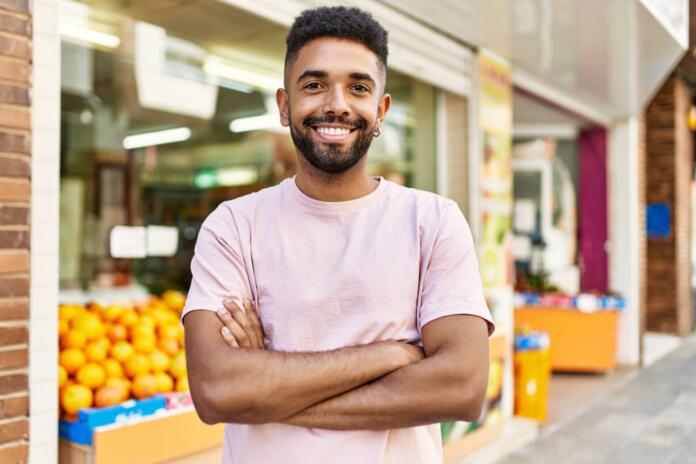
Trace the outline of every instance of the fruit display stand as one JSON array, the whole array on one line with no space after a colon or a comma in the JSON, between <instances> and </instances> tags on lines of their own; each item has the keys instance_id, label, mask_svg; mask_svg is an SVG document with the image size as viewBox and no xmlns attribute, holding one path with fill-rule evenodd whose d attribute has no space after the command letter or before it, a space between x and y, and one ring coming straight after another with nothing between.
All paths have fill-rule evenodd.
<instances>
[{"instance_id":1,"label":"fruit display stand","mask_svg":"<svg viewBox=\"0 0 696 464\"><path fill-rule=\"evenodd\" d=\"M445 464L455 463L463 457L493 442L501 436L503 429L503 422L502 415L499 410L500 406L502 383L502 369L494 366L502 366L506 355L508 337L502 333L493 335L489 340L489 357L491 365L483 417L476 423L469 424L462 422L454 423L452 431L444 431L449 427L443 426L443 435L448 434L444 438L444 460ZM457 436L456 428L467 430L466 434Z\"/></svg>"},{"instance_id":2,"label":"fruit display stand","mask_svg":"<svg viewBox=\"0 0 696 464\"><path fill-rule=\"evenodd\" d=\"M191 406L187 405L168 409L162 408L153 413L135 417L129 420L98 426L90 429L86 419L84 425L89 436L76 437L77 441L73 441L66 438L64 422L61 423L61 437L59 445L59 464L117 464L129 462L136 463L165 463L194 464L220 461L223 436L223 428L222 424L211 426L202 423Z\"/></svg>"},{"instance_id":3,"label":"fruit display stand","mask_svg":"<svg viewBox=\"0 0 696 464\"><path fill-rule=\"evenodd\" d=\"M551 349L551 370L563 372L602 372L616 369L616 360L619 314L625 304L622 299L614 297L595 297L599 303L591 305L590 310L584 309L581 297L568 298L562 301L541 300L533 304L522 304L515 308L515 325L529 329L549 334Z\"/></svg>"}]
</instances>

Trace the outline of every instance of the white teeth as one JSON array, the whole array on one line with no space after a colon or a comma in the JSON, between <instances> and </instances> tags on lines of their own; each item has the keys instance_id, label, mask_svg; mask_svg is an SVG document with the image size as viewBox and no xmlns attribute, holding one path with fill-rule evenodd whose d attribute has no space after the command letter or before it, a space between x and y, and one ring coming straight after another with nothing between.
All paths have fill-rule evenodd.
<instances>
[{"instance_id":1,"label":"white teeth","mask_svg":"<svg viewBox=\"0 0 696 464\"><path fill-rule=\"evenodd\" d=\"M336 128L329 128L321 127L317 129L319 133L323 135L336 136L341 136L346 135L350 133L350 129Z\"/></svg>"}]
</instances>

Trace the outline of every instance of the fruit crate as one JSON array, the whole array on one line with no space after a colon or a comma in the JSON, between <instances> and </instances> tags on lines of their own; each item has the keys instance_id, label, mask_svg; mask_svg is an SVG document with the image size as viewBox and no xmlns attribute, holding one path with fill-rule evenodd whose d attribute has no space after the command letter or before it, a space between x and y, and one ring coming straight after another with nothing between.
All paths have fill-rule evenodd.
<instances>
[{"instance_id":1,"label":"fruit crate","mask_svg":"<svg viewBox=\"0 0 696 464\"><path fill-rule=\"evenodd\" d=\"M62 433L59 445L59 464L116 464L127 463L150 464L161 463L192 464L220 462L223 436L223 424L210 426L201 422L191 405L168 410L158 407L157 412L124 421L94 427L91 431L91 444L83 444L66 439ZM92 418L95 425L101 422ZM98 410L100 414L104 414L104 410ZM163 406L164 399L158 406ZM113 417L113 412L107 414Z\"/></svg>"}]
</instances>

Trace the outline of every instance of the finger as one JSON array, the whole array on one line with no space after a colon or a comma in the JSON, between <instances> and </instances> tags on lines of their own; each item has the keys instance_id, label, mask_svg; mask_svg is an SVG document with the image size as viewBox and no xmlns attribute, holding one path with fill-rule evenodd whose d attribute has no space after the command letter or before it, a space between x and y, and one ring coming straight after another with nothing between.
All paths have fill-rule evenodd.
<instances>
[{"instance_id":1,"label":"finger","mask_svg":"<svg viewBox=\"0 0 696 464\"><path fill-rule=\"evenodd\" d=\"M227 344L229 346L235 348L239 348L239 345L227 326L223 326L221 329L221 334L223 339Z\"/></svg>"},{"instance_id":2,"label":"finger","mask_svg":"<svg viewBox=\"0 0 696 464\"><path fill-rule=\"evenodd\" d=\"M251 341L245 330L237 323L228 310L224 308L221 308L216 311L218 316L231 333L240 347L247 348L251 348Z\"/></svg>"},{"instance_id":3,"label":"finger","mask_svg":"<svg viewBox=\"0 0 696 464\"><path fill-rule=\"evenodd\" d=\"M265 336L262 323L261 323L257 305L253 304L251 300L245 298L244 302L245 310L246 314L255 330L257 339L265 346L264 340Z\"/></svg>"},{"instance_id":4,"label":"finger","mask_svg":"<svg viewBox=\"0 0 696 464\"><path fill-rule=\"evenodd\" d=\"M262 345L258 338L250 320L242 309L233 301L229 300L224 303L232 317L244 331L249 340L249 348L260 348Z\"/></svg>"}]
</instances>

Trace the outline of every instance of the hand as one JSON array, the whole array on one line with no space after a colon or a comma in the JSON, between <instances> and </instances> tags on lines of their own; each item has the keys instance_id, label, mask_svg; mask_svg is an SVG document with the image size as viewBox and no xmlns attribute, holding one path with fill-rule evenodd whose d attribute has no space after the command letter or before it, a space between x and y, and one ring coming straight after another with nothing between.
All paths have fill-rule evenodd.
<instances>
[{"instance_id":1,"label":"hand","mask_svg":"<svg viewBox=\"0 0 696 464\"><path fill-rule=\"evenodd\" d=\"M219 309L217 313L223 324L221 334L225 342L231 347L236 348L265 349L264 335L257 308L248 299L244 298L244 311L230 298L228 298L223 301L224 308Z\"/></svg>"}]
</instances>

